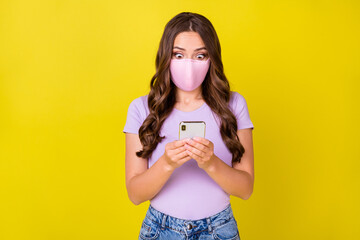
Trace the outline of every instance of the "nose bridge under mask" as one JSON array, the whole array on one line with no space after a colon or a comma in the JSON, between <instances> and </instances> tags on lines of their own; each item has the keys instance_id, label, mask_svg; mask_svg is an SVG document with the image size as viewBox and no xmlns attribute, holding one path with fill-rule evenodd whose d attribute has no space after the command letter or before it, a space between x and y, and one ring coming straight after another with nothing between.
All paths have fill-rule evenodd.
<instances>
[{"instance_id":1,"label":"nose bridge under mask","mask_svg":"<svg viewBox=\"0 0 360 240\"><path fill-rule=\"evenodd\" d=\"M192 61L187 60L185 66L186 66L185 71L185 73L186 79L190 79L192 76L194 72L193 71L194 66L192 62Z\"/></svg>"},{"instance_id":2,"label":"nose bridge under mask","mask_svg":"<svg viewBox=\"0 0 360 240\"><path fill-rule=\"evenodd\" d=\"M203 81L207 71L209 67L209 59L205 60L183 59L172 59L171 62L170 68L172 79L175 85L181 89L187 91L191 91L198 87Z\"/></svg>"}]
</instances>

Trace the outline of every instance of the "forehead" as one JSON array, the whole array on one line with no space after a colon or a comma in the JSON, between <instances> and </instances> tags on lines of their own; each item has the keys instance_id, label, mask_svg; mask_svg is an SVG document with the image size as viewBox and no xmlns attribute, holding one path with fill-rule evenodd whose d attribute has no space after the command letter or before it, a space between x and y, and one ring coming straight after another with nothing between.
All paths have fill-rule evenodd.
<instances>
[{"instance_id":1,"label":"forehead","mask_svg":"<svg viewBox=\"0 0 360 240\"><path fill-rule=\"evenodd\" d=\"M176 46L187 49L193 49L206 46L205 45L201 37L197 32L181 32L175 38L173 47Z\"/></svg>"}]
</instances>

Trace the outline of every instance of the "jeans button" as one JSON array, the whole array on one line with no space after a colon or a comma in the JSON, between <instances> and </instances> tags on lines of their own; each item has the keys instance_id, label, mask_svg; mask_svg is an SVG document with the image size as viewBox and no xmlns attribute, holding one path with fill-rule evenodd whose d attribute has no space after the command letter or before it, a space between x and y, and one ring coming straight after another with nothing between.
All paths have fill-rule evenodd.
<instances>
[{"instance_id":1,"label":"jeans button","mask_svg":"<svg viewBox=\"0 0 360 240\"><path fill-rule=\"evenodd\" d=\"M188 230L191 230L192 229L192 225L189 223L187 226Z\"/></svg>"}]
</instances>

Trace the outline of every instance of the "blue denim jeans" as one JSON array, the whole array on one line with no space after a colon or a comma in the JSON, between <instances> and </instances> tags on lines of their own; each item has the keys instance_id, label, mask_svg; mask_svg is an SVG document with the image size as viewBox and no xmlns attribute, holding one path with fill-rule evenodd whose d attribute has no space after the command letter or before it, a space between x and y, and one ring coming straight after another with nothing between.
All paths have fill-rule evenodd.
<instances>
[{"instance_id":1,"label":"blue denim jeans","mask_svg":"<svg viewBox=\"0 0 360 240\"><path fill-rule=\"evenodd\" d=\"M147 239L170 240L184 239L185 240L196 240L194 239L205 240L213 239L222 240L240 240L240 237L236 221L233 215L231 204L229 204L227 208L220 212L209 217L197 220L192 220L180 219L163 213L157 210L150 205L146 213L145 219L143 220L138 240Z\"/></svg>"}]
</instances>

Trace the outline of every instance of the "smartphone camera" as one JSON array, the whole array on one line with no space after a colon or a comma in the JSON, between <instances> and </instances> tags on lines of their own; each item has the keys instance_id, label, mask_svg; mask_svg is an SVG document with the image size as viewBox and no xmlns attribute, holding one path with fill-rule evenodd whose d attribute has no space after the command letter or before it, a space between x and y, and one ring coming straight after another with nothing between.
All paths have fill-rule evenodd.
<instances>
[{"instance_id":1,"label":"smartphone camera","mask_svg":"<svg viewBox=\"0 0 360 240\"><path fill-rule=\"evenodd\" d=\"M182 125L181 128L182 131L185 131L186 129L186 125Z\"/></svg>"}]
</instances>

